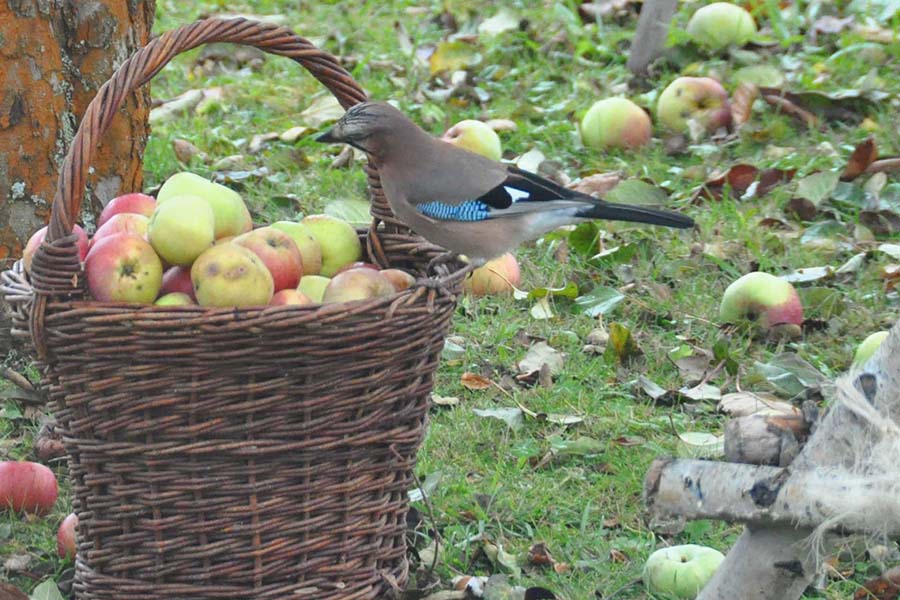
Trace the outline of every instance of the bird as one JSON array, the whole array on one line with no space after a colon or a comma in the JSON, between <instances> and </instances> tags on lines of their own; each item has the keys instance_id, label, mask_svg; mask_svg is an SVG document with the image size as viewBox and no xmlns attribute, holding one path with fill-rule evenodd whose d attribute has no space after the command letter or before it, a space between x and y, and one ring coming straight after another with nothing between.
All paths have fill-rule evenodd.
<instances>
[{"instance_id":1,"label":"bird","mask_svg":"<svg viewBox=\"0 0 900 600\"><path fill-rule=\"evenodd\" d=\"M315 141L325 143L345 143L365 153L378 170L385 198L397 218L427 241L466 258L471 266L476 267L558 227L598 219L637 222L679 228L692 228L695 222L690 217L671 211L609 202L569 189L538 175L458 147L430 135L391 104L383 102L365 102L353 106Z\"/></svg>"}]
</instances>

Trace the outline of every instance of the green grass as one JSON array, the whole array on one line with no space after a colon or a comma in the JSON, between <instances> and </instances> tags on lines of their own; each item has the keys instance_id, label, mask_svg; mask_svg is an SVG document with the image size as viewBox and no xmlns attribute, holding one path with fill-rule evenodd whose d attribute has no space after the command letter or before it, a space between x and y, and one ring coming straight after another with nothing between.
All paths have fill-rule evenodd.
<instances>
[{"instance_id":1,"label":"green grass","mask_svg":"<svg viewBox=\"0 0 900 600\"><path fill-rule=\"evenodd\" d=\"M456 574L487 575L501 571L481 553L482 539L498 544L521 560L535 541L545 541L556 560L570 564L567 572L527 568L521 584L544 586L571 600L605 596L639 576L645 557L661 544L693 542L727 550L740 528L719 523L693 522L675 536L656 535L648 526L641 498L642 480L649 462L658 455L682 453L675 431L723 432L724 419L710 402L655 406L638 389L641 374L670 390L687 383L666 353L685 344L708 350L720 340L740 366L736 375L721 371L709 381L724 390L767 389L752 367L783 351L795 352L831 378L848 368L855 345L869 333L895 321L899 297L887 289L879 273L892 260L853 236L858 209L842 209L840 233L827 235L828 244L802 244L800 235L812 225L784 216L784 205L794 194L794 185L779 186L762 199L707 201L691 205L692 191L713 171L738 163L797 170L798 179L817 170L842 169L855 144L874 134L882 157L900 153L897 128L900 44L882 44L883 61L859 60L859 33L820 34L815 47L805 40L807 3L778 14L765 3L756 12L758 22L776 24L784 44L708 58L682 45L650 80L647 92L628 90L627 49L637 21L633 14L609 19L601 25L580 23L575 2L513 2L509 8L530 23L526 30L477 37L482 63L470 69L471 78L491 98L481 105L469 99L429 100L423 91L442 87L414 57L406 54L393 24L401 22L416 48L441 42L449 34L434 17L444 10L455 16L462 32L475 33L478 20L497 11L472 0L437 2L360 2L349 9L341 3L255 1L186 3L158 0L157 33L217 11L284 15L288 25L333 53L351 59L353 77L375 98L392 100L435 135L462 118L511 118L519 128L501 135L508 158L537 147L571 178L613 170L665 186L673 203L698 220L698 231L687 232L614 225L605 246L636 245L630 260L597 265L573 251L564 265L553 258L557 242L532 243L518 251L526 289L575 283L583 294L600 285L623 289L626 299L601 321L582 315L569 299L553 299L554 319L537 321L528 313L532 303L509 298L463 299L452 332L463 339L464 354L445 361L437 375L435 392L462 400L455 408L434 407L418 470L421 477L440 472L440 480L431 498L444 547L437 573L447 582ZM242 189L259 223L319 211L332 199L365 197L365 181L359 164L349 169L328 168L338 149L319 145L308 136L291 145L275 141L253 156L245 150L251 136L302 124L298 114L323 93L320 84L287 59L268 57L260 68L204 75L194 67L198 50L178 58L152 82L153 98L167 99L187 90L226 86L223 104L206 115L189 114L155 127L144 158L147 188L181 168L171 149L172 139L187 139L214 160L244 153L247 170L266 166L268 173ZM786 75L789 89L834 92L847 89L876 90L888 94L868 111L867 127L834 121L812 130L760 103L741 133L725 143L702 142L685 155L668 156L659 138L643 151L599 153L582 147L575 125L594 100L621 93L650 109L659 91L679 74L718 76L732 92L736 70L749 64L773 65ZM846 306L838 315L807 305L809 315L823 322L796 341L767 341L747 332L722 330L716 321L721 292L736 276L757 269L782 274L801 267L839 265L860 250L870 254L856 274L811 284L833 290ZM464 371L484 374L501 383L528 349L516 336L522 332L543 338L566 355L565 366L551 388L467 390L459 382ZM70 566L55 559L52 538L68 504L63 501L49 518L28 523L7 516L0 523L0 556L25 551L37 554L40 573L58 576ZM588 332L613 321L630 328L644 354L622 366L582 351ZM527 419L523 428L512 432L502 421L475 416L473 408L516 407L516 402L534 411L581 416L584 422L567 427ZM808 598L847 598L877 567L860 563L847 581L830 581L825 589L807 592ZM553 442L582 436L599 441L603 450L587 456L550 456ZM15 439L9 454L26 457L30 445L26 422L0 420L0 440ZM796 230L790 234L759 226L761 217L782 217ZM681 5L675 22L682 28L697 4ZM621 598L646 598L638 585L623 592ZM29 590L36 581L20 575L13 580ZM207 176L213 169L196 161L190 168Z\"/></svg>"}]
</instances>

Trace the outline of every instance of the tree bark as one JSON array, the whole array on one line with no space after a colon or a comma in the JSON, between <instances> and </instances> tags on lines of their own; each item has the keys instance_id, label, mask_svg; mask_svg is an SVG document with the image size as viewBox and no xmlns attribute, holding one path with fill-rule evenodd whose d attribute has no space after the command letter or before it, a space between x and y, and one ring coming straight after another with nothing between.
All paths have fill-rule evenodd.
<instances>
[{"instance_id":1,"label":"tree bark","mask_svg":"<svg viewBox=\"0 0 900 600\"><path fill-rule=\"evenodd\" d=\"M629 70L636 75L646 75L647 68L652 61L659 57L665 42L673 15L677 6L677 0L645 0L642 6L638 26L629 53L627 64Z\"/></svg>"},{"instance_id":2,"label":"tree bark","mask_svg":"<svg viewBox=\"0 0 900 600\"><path fill-rule=\"evenodd\" d=\"M0 269L7 269L19 256L29 236L47 221L60 167L79 120L90 101L119 64L150 39L156 0L0 0ZM118 119L102 141L84 205L84 221L89 227L97 210L116 195L140 189L142 182L141 160L148 132L149 93L145 90L127 100ZM8 322L0 308L0 350L7 347Z\"/></svg>"}]
</instances>

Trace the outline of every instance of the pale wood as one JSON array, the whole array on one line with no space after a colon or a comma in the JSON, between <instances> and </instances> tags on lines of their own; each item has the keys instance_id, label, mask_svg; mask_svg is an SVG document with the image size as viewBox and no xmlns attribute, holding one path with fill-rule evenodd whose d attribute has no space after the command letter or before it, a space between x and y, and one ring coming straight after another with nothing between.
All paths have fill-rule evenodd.
<instances>
[{"instance_id":1,"label":"pale wood","mask_svg":"<svg viewBox=\"0 0 900 600\"><path fill-rule=\"evenodd\" d=\"M671 21L677 6L677 0L645 0L642 6L637 29L630 49L627 64L628 68L636 75L646 75L648 65L654 60L660 56L666 39Z\"/></svg>"}]
</instances>

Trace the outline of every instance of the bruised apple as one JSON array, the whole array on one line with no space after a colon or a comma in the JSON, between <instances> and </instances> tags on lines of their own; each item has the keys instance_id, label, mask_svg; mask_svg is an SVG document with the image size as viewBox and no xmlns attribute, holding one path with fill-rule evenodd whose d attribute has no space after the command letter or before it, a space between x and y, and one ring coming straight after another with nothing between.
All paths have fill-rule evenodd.
<instances>
[{"instance_id":1,"label":"bruised apple","mask_svg":"<svg viewBox=\"0 0 900 600\"><path fill-rule=\"evenodd\" d=\"M509 252L488 262L482 266L474 270L471 274L463 283L464 290L474 296L492 295L512 292L513 288L518 286L521 278L519 266L514 256Z\"/></svg>"},{"instance_id":2,"label":"bruised apple","mask_svg":"<svg viewBox=\"0 0 900 600\"><path fill-rule=\"evenodd\" d=\"M714 133L722 128L729 129L732 125L732 114L727 92L717 80L709 77L679 77L667 86L660 95L657 104L657 117L660 123L671 131L682 133L690 133L697 138Z\"/></svg>"},{"instance_id":3,"label":"bruised apple","mask_svg":"<svg viewBox=\"0 0 900 600\"><path fill-rule=\"evenodd\" d=\"M272 227L262 227L236 237L232 243L242 246L250 250L259 257L269 270L273 278L275 292L285 289L294 289L298 284L303 273L302 257L296 244L290 235L283 231Z\"/></svg>"},{"instance_id":4,"label":"bruised apple","mask_svg":"<svg viewBox=\"0 0 900 600\"><path fill-rule=\"evenodd\" d=\"M603 150L611 148L636 149L649 143L651 139L651 119L642 108L626 98L614 97L595 102L585 114L581 122L581 136L585 146L598 150Z\"/></svg>"},{"instance_id":5,"label":"bruised apple","mask_svg":"<svg viewBox=\"0 0 900 600\"><path fill-rule=\"evenodd\" d=\"M151 303L157 298L162 283L162 263L148 242L136 235L121 233L106 237L93 245L85 260L85 270L88 287L94 299L104 302Z\"/></svg>"},{"instance_id":6,"label":"bruised apple","mask_svg":"<svg viewBox=\"0 0 900 600\"><path fill-rule=\"evenodd\" d=\"M52 471L42 464L23 461L5 461L0 463L0 509L7 508L15 512L22 512L38 514L46 514L51 510L57 499L58 491L56 478Z\"/></svg>"},{"instance_id":7,"label":"bruised apple","mask_svg":"<svg viewBox=\"0 0 900 600\"><path fill-rule=\"evenodd\" d=\"M304 275L314 275L320 272L322 265L322 250L319 242L310 230L302 223L290 221L279 221L272 224L271 227L281 230L291 236L298 248L302 257L303 271Z\"/></svg>"},{"instance_id":8,"label":"bruised apple","mask_svg":"<svg viewBox=\"0 0 900 600\"><path fill-rule=\"evenodd\" d=\"M803 308L799 296L791 283L770 274L762 272L753 272L743 276L727 287L720 305L719 314L721 321L733 323L742 320L755 320L763 330L770 330L779 326L792 326L798 330L803 321Z\"/></svg>"},{"instance_id":9,"label":"bruised apple","mask_svg":"<svg viewBox=\"0 0 900 600\"><path fill-rule=\"evenodd\" d=\"M112 199L103 209L98 217L97 224L98 229L102 227L112 217L119 214L138 214L149 218L155 210L156 204L156 199L148 195L141 193L129 193Z\"/></svg>"},{"instance_id":10,"label":"bruised apple","mask_svg":"<svg viewBox=\"0 0 900 600\"><path fill-rule=\"evenodd\" d=\"M28 241L23 251L23 266L26 272L30 273L34 255L38 248L46 238L48 227L45 226L35 232ZM90 244L87 234L81 226L75 224L73 231L77 236L76 244L79 252L79 258L82 262L87 254Z\"/></svg>"},{"instance_id":11,"label":"bruised apple","mask_svg":"<svg viewBox=\"0 0 900 600\"><path fill-rule=\"evenodd\" d=\"M402 291L411 287L415 282L415 278L410 274L399 269L384 269L379 272L390 281L397 292Z\"/></svg>"},{"instance_id":12,"label":"bruised apple","mask_svg":"<svg viewBox=\"0 0 900 600\"><path fill-rule=\"evenodd\" d=\"M231 243L211 247L198 257L191 268L191 276L197 302L202 306L227 307L266 306L271 300L274 293L274 286L272 275L258 256L243 246Z\"/></svg>"},{"instance_id":13,"label":"bruised apple","mask_svg":"<svg viewBox=\"0 0 900 600\"><path fill-rule=\"evenodd\" d=\"M327 304L353 301L394 294L395 289L392 283L377 270L366 268L358 268L342 272L334 276L326 287L323 296L323 303Z\"/></svg>"}]
</instances>

